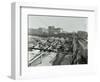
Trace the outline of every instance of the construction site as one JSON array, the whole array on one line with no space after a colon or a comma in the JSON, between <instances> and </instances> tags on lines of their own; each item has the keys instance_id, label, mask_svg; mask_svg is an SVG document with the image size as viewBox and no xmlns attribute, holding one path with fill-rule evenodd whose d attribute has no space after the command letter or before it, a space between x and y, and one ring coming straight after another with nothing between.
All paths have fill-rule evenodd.
<instances>
[{"instance_id":1,"label":"construction site","mask_svg":"<svg viewBox=\"0 0 100 82\"><path fill-rule=\"evenodd\" d=\"M38 34L32 34L32 33L28 35L28 64L29 68L31 66L47 66L64 65L75 65L84 64L88 64L88 38L87 40L88 36L88 33L84 31L72 32L66 32L66 33L61 31L61 32L57 30L56 32L50 31L52 32L51 34L49 30L48 34L47 32L43 33L45 32L38 32Z\"/></svg>"}]
</instances>

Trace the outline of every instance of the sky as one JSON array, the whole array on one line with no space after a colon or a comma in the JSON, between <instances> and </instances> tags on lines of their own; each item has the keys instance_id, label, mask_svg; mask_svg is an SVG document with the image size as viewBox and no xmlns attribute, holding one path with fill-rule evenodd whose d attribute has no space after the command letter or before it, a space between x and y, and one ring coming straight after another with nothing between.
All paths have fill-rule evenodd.
<instances>
[{"instance_id":1,"label":"sky","mask_svg":"<svg viewBox=\"0 0 100 82\"><path fill-rule=\"evenodd\" d=\"M87 31L87 24L88 20L87 22L88 18L86 17L72 17L64 16L66 17L62 16L44 16L40 15L42 16L38 15L29 15L28 18L28 22L29 20L28 24L29 22L28 26L29 24L28 28L32 28L36 29L40 27L47 28L49 27L47 26L55 26L55 28L58 28L59 27L63 29L64 31L69 32L76 32L80 30L81 31Z\"/></svg>"}]
</instances>

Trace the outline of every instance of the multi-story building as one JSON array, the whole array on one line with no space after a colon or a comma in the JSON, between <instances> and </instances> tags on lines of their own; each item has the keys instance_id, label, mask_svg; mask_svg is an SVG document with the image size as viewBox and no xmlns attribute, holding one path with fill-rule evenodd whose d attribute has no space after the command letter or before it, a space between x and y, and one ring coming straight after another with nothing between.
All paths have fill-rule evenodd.
<instances>
[{"instance_id":1,"label":"multi-story building","mask_svg":"<svg viewBox=\"0 0 100 82\"><path fill-rule=\"evenodd\" d=\"M52 34L56 34L61 33L61 28L55 28L55 26L48 26L48 33L52 35Z\"/></svg>"}]
</instances>

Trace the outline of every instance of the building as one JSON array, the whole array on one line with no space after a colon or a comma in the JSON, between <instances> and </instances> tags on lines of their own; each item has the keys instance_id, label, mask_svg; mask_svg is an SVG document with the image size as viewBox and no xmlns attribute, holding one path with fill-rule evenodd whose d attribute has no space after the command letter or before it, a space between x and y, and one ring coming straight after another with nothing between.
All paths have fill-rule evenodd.
<instances>
[{"instance_id":1,"label":"building","mask_svg":"<svg viewBox=\"0 0 100 82\"><path fill-rule=\"evenodd\" d=\"M48 26L48 32L51 36L53 34L57 34L61 33L61 28L55 28L55 26Z\"/></svg>"}]
</instances>

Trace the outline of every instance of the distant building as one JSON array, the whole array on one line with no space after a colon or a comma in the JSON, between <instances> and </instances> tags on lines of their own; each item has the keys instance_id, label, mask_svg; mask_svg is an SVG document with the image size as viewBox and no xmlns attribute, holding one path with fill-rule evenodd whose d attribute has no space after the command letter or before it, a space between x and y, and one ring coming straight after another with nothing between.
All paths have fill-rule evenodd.
<instances>
[{"instance_id":1,"label":"distant building","mask_svg":"<svg viewBox=\"0 0 100 82\"><path fill-rule=\"evenodd\" d=\"M48 26L48 33L51 34L49 35L54 34L55 28L54 26Z\"/></svg>"},{"instance_id":2,"label":"distant building","mask_svg":"<svg viewBox=\"0 0 100 82\"><path fill-rule=\"evenodd\" d=\"M41 27L37 29L39 34L48 33L48 30L45 28Z\"/></svg>"},{"instance_id":3,"label":"distant building","mask_svg":"<svg viewBox=\"0 0 100 82\"><path fill-rule=\"evenodd\" d=\"M36 29L32 28L29 28L28 33L30 35L51 35L58 34L63 32L61 28L55 28L55 26L48 26L48 28L47 29L43 27L40 27Z\"/></svg>"},{"instance_id":4,"label":"distant building","mask_svg":"<svg viewBox=\"0 0 100 82\"><path fill-rule=\"evenodd\" d=\"M52 34L56 34L61 33L61 28L55 28L55 26L48 26L48 33L52 35Z\"/></svg>"},{"instance_id":5,"label":"distant building","mask_svg":"<svg viewBox=\"0 0 100 82\"><path fill-rule=\"evenodd\" d=\"M31 35L37 34L38 32L38 30L37 29L29 28L28 30L28 34Z\"/></svg>"},{"instance_id":6,"label":"distant building","mask_svg":"<svg viewBox=\"0 0 100 82\"><path fill-rule=\"evenodd\" d=\"M42 34L43 32L43 27L42 29L41 27L37 29L39 34Z\"/></svg>"}]
</instances>

